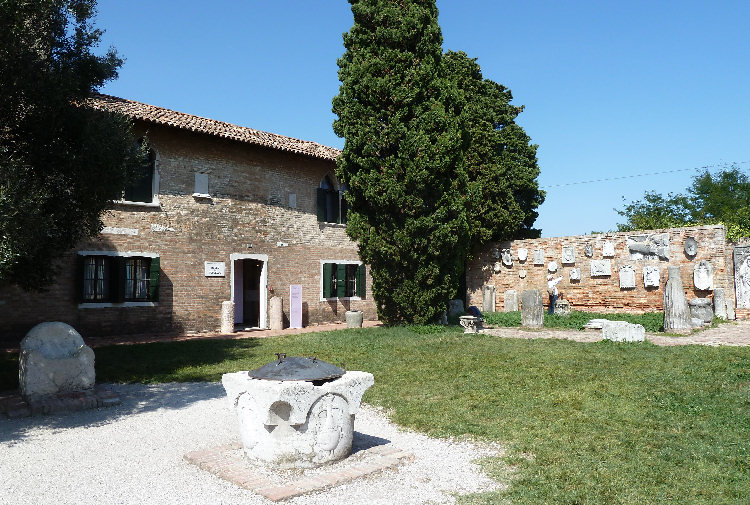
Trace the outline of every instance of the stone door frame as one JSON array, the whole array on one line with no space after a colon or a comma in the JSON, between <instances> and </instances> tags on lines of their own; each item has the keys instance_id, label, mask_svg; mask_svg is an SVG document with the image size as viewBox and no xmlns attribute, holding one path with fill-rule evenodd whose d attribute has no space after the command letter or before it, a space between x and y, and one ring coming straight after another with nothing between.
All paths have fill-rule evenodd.
<instances>
[{"instance_id":1,"label":"stone door frame","mask_svg":"<svg viewBox=\"0 0 750 505\"><path fill-rule=\"evenodd\" d=\"M268 255L260 254L230 253L231 273L230 285L231 287L231 299L235 304L235 324L237 324L239 314L239 324L243 323L243 312L242 295L237 296L235 287L237 282L242 286L243 277L237 272L237 262L242 260L249 259L260 261L262 265L260 280L259 313L259 329L267 329L267 323L268 291L267 287L268 263Z\"/></svg>"}]
</instances>

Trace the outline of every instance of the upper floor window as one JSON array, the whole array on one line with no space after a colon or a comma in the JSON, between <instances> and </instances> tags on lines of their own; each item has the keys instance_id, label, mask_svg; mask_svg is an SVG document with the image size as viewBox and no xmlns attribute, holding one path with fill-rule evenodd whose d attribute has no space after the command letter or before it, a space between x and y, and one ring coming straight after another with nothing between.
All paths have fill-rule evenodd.
<instances>
[{"instance_id":1,"label":"upper floor window","mask_svg":"<svg viewBox=\"0 0 750 505\"><path fill-rule=\"evenodd\" d=\"M318 221L330 223L346 223L347 205L344 195L346 187L342 185L342 190L338 191L329 176L325 176L321 182L320 186L317 190L317 213Z\"/></svg>"},{"instance_id":2,"label":"upper floor window","mask_svg":"<svg viewBox=\"0 0 750 505\"><path fill-rule=\"evenodd\" d=\"M135 180L123 190L123 200L127 202L147 203L149 204L154 203L154 196L157 192L155 167L156 163L156 154L150 149L147 159L139 168L138 174Z\"/></svg>"}]
</instances>

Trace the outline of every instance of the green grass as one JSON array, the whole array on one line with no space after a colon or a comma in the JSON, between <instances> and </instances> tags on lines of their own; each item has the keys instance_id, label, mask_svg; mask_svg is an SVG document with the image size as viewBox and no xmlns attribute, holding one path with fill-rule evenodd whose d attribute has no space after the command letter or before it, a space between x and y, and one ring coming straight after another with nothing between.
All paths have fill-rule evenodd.
<instances>
[{"instance_id":1,"label":"green grass","mask_svg":"<svg viewBox=\"0 0 750 505\"><path fill-rule=\"evenodd\" d=\"M590 319L596 319L620 320L643 325L647 332L658 332L663 331L663 312L656 312L641 314L607 314L576 311L572 311L569 316L551 315L544 313L544 328L564 328L581 330ZM486 324L507 327L521 326L521 315L519 311L514 312L491 312L483 314Z\"/></svg>"},{"instance_id":2,"label":"green grass","mask_svg":"<svg viewBox=\"0 0 750 505\"><path fill-rule=\"evenodd\" d=\"M273 352L315 356L333 363L344 363L348 369L371 371L377 380L363 400L391 409L394 422L437 436L466 436L507 445L508 457L486 459L483 464L489 474L506 480L510 470L514 477L508 490L460 498L461 503L482 503L598 505L653 504L748 504L750 496L750 348L686 346L657 347L650 344L580 343L561 340L516 340L461 333L461 328L416 327L372 328L242 341L200 341L100 348L96 350L98 381L171 381L218 380L223 372L254 368L273 359ZM6 356L0 366L12 364Z\"/></svg>"}]
</instances>

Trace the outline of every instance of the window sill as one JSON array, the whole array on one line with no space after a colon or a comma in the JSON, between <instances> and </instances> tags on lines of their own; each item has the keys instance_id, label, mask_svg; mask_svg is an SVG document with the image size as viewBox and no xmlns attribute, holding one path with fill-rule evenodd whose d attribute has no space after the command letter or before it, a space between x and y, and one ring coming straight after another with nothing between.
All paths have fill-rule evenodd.
<instances>
[{"instance_id":1,"label":"window sill","mask_svg":"<svg viewBox=\"0 0 750 505\"><path fill-rule=\"evenodd\" d=\"M158 302L142 301L133 301L131 302L114 303L110 302L89 302L79 303L78 306L79 309L114 308L144 307L154 307L158 306Z\"/></svg>"},{"instance_id":2,"label":"window sill","mask_svg":"<svg viewBox=\"0 0 750 505\"><path fill-rule=\"evenodd\" d=\"M339 223L325 222L319 221L319 224L323 226L329 227L340 228L346 228L346 223Z\"/></svg>"},{"instance_id":3,"label":"window sill","mask_svg":"<svg viewBox=\"0 0 750 505\"><path fill-rule=\"evenodd\" d=\"M156 208L156 209L160 208L160 202L156 199L152 202L135 202L123 200L117 200L113 202L114 204L129 207L152 208Z\"/></svg>"},{"instance_id":4,"label":"window sill","mask_svg":"<svg viewBox=\"0 0 750 505\"><path fill-rule=\"evenodd\" d=\"M193 193L192 196L196 199L212 199L211 195L206 193Z\"/></svg>"},{"instance_id":5,"label":"window sill","mask_svg":"<svg viewBox=\"0 0 750 505\"><path fill-rule=\"evenodd\" d=\"M321 302L326 301L326 302L335 301L359 301L363 299L360 297L354 296L352 297L344 297L338 298L340 297L322 298L320 300Z\"/></svg>"}]
</instances>

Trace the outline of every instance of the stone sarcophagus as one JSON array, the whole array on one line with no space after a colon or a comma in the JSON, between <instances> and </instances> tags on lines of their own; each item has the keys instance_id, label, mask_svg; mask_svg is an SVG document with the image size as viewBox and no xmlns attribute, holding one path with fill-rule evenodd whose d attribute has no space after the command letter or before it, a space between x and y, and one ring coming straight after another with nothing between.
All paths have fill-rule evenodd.
<instances>
[{"instance_id":1,"label":"stone sarcophagus","mask_svg":"<svg viewBox=\"0 0 750 505\"><path fill-rule=\"evenodd\" d=\"M373 374L359 371L345 371L328 363L312 358L290 357L280 354L278 360L250 372L239 372L224 374L222 380L231 408L236 411L244 452L250 460L263 464L284 468L302 468L319 466L341 460L351 453L355 416L359 409L363 393L374 384Z\"/></svg>"}]
</instances>

